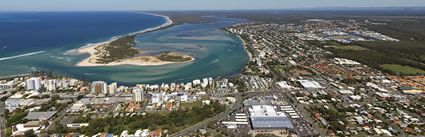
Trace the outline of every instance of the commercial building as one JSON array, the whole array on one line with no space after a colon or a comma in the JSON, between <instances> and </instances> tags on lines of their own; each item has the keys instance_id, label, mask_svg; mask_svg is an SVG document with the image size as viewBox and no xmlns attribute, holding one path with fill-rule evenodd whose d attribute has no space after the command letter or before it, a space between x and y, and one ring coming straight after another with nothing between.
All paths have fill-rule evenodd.
<instances>
[{"instance_id":1,"label":"commercial building","mask_svg":"<svg viewBox=\"0 0 425 137\"><path fill-rule=\"evenodd\" d=\"M303 88L308 89L321 89L325 87L322 87L318 82L311 80L313 81L307 80L298 80L298 81L301 85Z\"/></svg>"},{"instance_id":2,"label":"commercial building","mask_svg":"<svg viewBox=\"0 0 425 137\"><path fill-rule=\"evenodd\" d=\"M403 93L406 94L414 95L423 93L425 92L420 89L418 89L411 87L405 87L407 86L403 87L400 88Z\"/></svg>"},{"instance_id":3,"label":"commercial building","mask_svg":"<svg viewBox=\"0 0 425 137\"><path fill-rule=\"evenodd\" d=\"M28 113L28 114L25 118L25 119L32 120L36 120L40 121L44 120L48 120L54 115L58 112L55 111L48 111L44 112L32 112Z\"/></svg>"},{"instance_id":4,"label":"commercial building","mask_svg":"<svg viewBox=\"0 0 425 137\"><path fill-rule=\"evenodd\" d=\"M14 87L13 88L14 82L15 81L8 81L10 82L0 84L0 92L7 91L9 91L13 89Z\"/></svg>"},{"instance_id":5,"label":"commercial building","mask_svg":"<svg viewBox=\"0 0 425 137\"><path fill-rule=\"evenodd\" d=\"M163 102L165 94L165 92L160 92L162 93L151 93L151 102L152 104L161 103Z\"/></svg>"},{"instance_id":6,"label":"commercial building","mask_svg":"<svg viewBox=\"0 0 425 137\"><path fill-rule=\"evenodd\" d=\"M12 112L18 108L20 108L20 105L22 101L23 103L24 99L20 99L10 98L6 100L5 103L5 109L8 109L10 113L11 112Z\"/></svg>"},{"instance_id":7,"label":"commercial building","mask_svg":"<svg viewBox=\"0 0 425 137\"><path fill-rule=\"evenodd\" d=\"M350 95L355 94L350 90L339 90L337 91L341 94Z\"/></svg>"},{"instance_id":8,"label":"commercial building","mask_svg":"<svg viewBox=\"0 0 425 137\"><path fill-rule=\"evenodd\" d=\"M18 124L13 126L12 129L12 136L23 136L26 134L24 133L31 130L34 131L35 134L39 134L41 130L45 129L45 127L43 123L39 121L30 121L24 124Z\"/></svg>"},{"instance_id":9,"label":"commercial building","mask_svg":"<svg viewBox=\"0 0 425 137\"><path fill-rule=\"evenodd\" d=\"M66 111L72 113L83 111L86 109L86 105L80 101L79 101L75 103Z\"/></svg>"},{"instance_id":10,"label":"commercial building","mask_svg":"<svg viewBox=\"0 0 425 137\"><path fill-rule=\"evenodd\" d=\"M251 125L254 130L269 129L292 129L294 128L291 122L287 116L283 113L281 112L277 112L273 106L267 105L255 105L248 109L249 110Z\"/></svg>"},{"instance_id":11,"label":"commercial building","mask_svg":"<svg viewBox=\"0 0 425 137\"><path fill-rule=\"evenodd\" d=\"M293 87L294 86L290 86L287 81L279 81L281 82L276 82L276 83L280 88L287 89L292 89Z\"/></svg>"}]
</instances>

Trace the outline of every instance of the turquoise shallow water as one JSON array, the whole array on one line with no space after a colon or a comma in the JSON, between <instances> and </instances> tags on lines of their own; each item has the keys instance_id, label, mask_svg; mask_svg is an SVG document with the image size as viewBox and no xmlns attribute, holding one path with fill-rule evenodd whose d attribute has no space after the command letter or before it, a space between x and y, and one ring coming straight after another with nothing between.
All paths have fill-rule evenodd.
<instances>
[{"instance_id":1,"label":"turquoise shallow water","mask_svg":"<svg viewBox=\"0 0 425 137\"><path fill-rule=\"evenodd\" d=\"M177 51L187 53L195 57L195 61L187 63L175 64L156 66L132 66L128 65L108 67L77 67L73 65L88 55L74 56L70 56L62 54L70 49L69 46L63 47L51 48L44 53L7 60L0 61L1 65L1 69L0 76L10 75L14 75L27 72L32 68L48 70L68 76L91 81L98 80L102 80L110 82L119 82L120 84L131 85L141 83L156 83L185 82L200 78L209 77L226 77L234 74L238 74L244 67L248 61L248 56L246 51L243 47L242 42L238 37L220 30L221 28L238 22L240 20L218 17L218 21L209 23L177 25L166 29L143 34L138 36L136 40L137 44L136 47L146 51L144 54L154 54L166 51ZM84 44L82 43L77 46L78 48Z\"/></svg>"}]
</instances>

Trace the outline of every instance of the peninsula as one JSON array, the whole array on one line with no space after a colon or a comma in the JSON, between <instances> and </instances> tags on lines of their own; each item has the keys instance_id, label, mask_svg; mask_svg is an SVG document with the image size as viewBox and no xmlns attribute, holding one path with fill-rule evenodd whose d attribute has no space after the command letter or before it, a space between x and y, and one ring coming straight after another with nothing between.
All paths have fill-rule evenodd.
<instances>
[{"instance_id":1,"label":"peninsula","mask_svg":"<svg viewBox=\"0 0 425 137\"><path fill-rule=\"evenodd\" d=\"M167 19L167 22L160 26L133 33L123 36L119 37L115 37L110 40L104 42L93 44L88 45L83 47L76 50L77 54L82 54L87 53L91 55L89 57L77 63L76 66L110 66L125 65L148 66L164 65L167 64L180 63L193 61L195 59L193 57L184 53L176 52L165 52L155 55L140 55L144 52L140 49L134 48L135 44L135 40L136 36L144 33L153 31L158 30L164 28L173 24L172 20L169 17L155 14L157 16L161 16Z\"/></svg>"}]
</instances>

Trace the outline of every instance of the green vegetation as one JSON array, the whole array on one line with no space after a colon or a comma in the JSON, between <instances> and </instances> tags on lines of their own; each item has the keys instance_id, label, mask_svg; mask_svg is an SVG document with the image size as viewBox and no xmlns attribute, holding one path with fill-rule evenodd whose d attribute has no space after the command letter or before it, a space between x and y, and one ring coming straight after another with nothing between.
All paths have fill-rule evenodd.
<instances>
[{"instance_id":1,"label":"green vegetation","mask_svg":"<svg viewBox=\"0 0 425 137\"><path fill-rule=\"evenodd\" d=\"M372 81L371 80L371 79L367 77L364 77L360 79L356 78L348 78L341 80L342 83L349 84L360 84L368 82Z\"/></svg>"},{"instance_id":2,"label":"green vegetation","mask_svg":"<svg viewBox=\"0 0 425 137\"><path fill-rule=\"evenodd\" d=\"M425 75L425 70L424 70L413 68L409 66L403 66L395 64L385 64L380 66L382 67L382 68L386 70L390 71L397 74L408 75Z\"/></svg>"},{"instance_id":3,"label":"green vegetation","mask_svg":"<svg viewBox=\"0 0 425 137\"><path fill-rule=\"evenodd\" d=\"M422 56L425 55L425 40L423 41L402 41L398 42L384 41L361 42L355 43L359 45L366 48L375 50L385 54L389 54L395 57L396 58L410 60L416 63L416 64L425 63L425 58Z\"/></svg>"},{"instance_id":4,"label":"green vegetation","mask_svg":"<svg viewBox=\"0 0 425 137\"><path fill-rule=\"evenodd\" d=\"M406 19L402 19L406 17L401 16L400 18L373 18L369 19L370 21L375 22L382 22L388 24L386 25L371 25L365 26L368 28L374 31L376 31L382 33L386 35L389 35L402 41L424 41L425 39L425 30L424 23L423 23L425 19L421 17Z\"/></svg>"},{"instance_id":5,"label":"green vegetation","mask_svg":"<svg viewBox=\"0 0 425 137\"><path fill-rule=\"evenodd\" d=\"M366 26L370 29L392 37L396 38L400 40L399 42L383 41L364 42L360 42L356 43L360 46L370 49L376 50L385 55L390 55L387 60L395 60L396 63L380 63L380 68L384 70L393 74L406 75L424 75L425 65L425 24L423 23L425 20L421 18L403 19L383 19L378 18L370 20L377 22L384 22L388 25L372 25Z\"/></svg>"},{"instance_id":6,"label":"green vegetation","mask_svg":"<svg viewBox=\"0 0 425 137\"><path fill-rule=\"evenodd\" d=\"M370 66L374 68L379 69L385 72L393 74L406 75L403 73L396 73L392 71L386 69L382 69L381 65L388 64L396 64L406 66L408 66L419 69L425 69L425 64L420 62L415 61L411 59L407 59L407 56L405 56L398 54L387 53L383 51L385 50L389 50L391 48L389 47L372 48L366 47L370 50L350 50L331 48L325 48L328 50L334 53L334 55L332 56L346 58L352 60L354 60L359 62ZM398 51L396 49L392 49L395 50L392 52L394 52ZM380 45L376 45L374 46L378 46Z\"/></svg>"},{"instance_id":7,"label":"green vegetation","mask_svg":"<svg viewBox=\"0 0 425 137\"><path fill-rule=\"evenodd\" d=\"M389 41L369 41L357 42L349 44L345 44L334 41L321 42L315 41L310 41L311 44L316 45L320 45L321 47L333 45L324 49L333 52L335 57L340 57L354 60L391 74L398 75L418 75L415 73L403 73L403 71L396 71L385 69L380 65L390 64L399 65L421 70L425 70L425 24L423 23L425 19L418 17L413 17L408 19L404 16L385 16L383 17L375 16L371 19L368 14L363 16L354 17L359 20L363 20L367 19L373 22L386 23L386 25L365 25L369 29L400 40L399 42ZM345 17L349 19L349 16Z\"/></svg>"},{"instance_id":8,"label":"green vegetation","mask_svg":"<svg viewBox=\"0 0 425 137\"><path fill-rule=\"evenodd\" d=\"M257 137L279 137L273 134L267 134L269 133L265 134L258 134L254 136Z\"/></svg>"},{"instance_id":9,"label":"green vegetation","mask_svg":"<svg viewBox=\"0 0 425 137\"><path fill-rule=\"evenodd\" d=\"M251 43L245 43L244 48L245 46L245 48L251 55L252 56L256 56L255 48L254 50L253 47L252 48ZM240 37L242 40L246 42L250 42L250 37L247 35L241 35Z\"/></svg>"},{"instance_id":10,"label":"green vegetation","mask_svg":"<svg viewBox=\"0 0 425 137\"><path fill-rule=\"evenodd\" d=\"M237 86L238 93L239 92L244 92L248 91L248 86L243 79L242 81L240 77L234 77L236 78L229 79L229 81Z\"/></svg>"},{"instance_id":11,"label":"green vegetation","mask_svg":"<svg viewBox=\"0 0 425 137\"><path fill-rule=\"evenodd\" d=\"M28 112L23 109L18 108L14 113L6 118L7 121L6 126L7 127L9 127L13 125L17 125L16 124L28 122L28 120L24 118L27 116Z\"/></svg>"},{"instance_id":12,"label":"green vegetation","mask_svg":"<svg viewBox=\"0 0 425 137\"><path fill-rule=\"evenodd\" d=\"M139 53L139 51L138 50L133 48L135 39L135 35L129 35L131 36L127 36L119 38L116 40L111 42L107 45L104 46L105 50L109 53L108 55L104 55L97 60L98 63L106 64L109 63L123 59L124 59L135 56L135 55Z\"/></svg>"},{"instance_id":13,"label":"green vegetation","mask_svg":"<svg viewBox=\"0 0 425 137\"><path fill-rule=\"evenodd\" d=\"M335 131L340 130L338 131L342 131L345 130L346 126L346 125L341 124L340 121L346 123L347 123L345 119L346 117L345 112L341 112L337 110L332 108L328 109L321 107L317 108L317 109L320 113L322 117L328 121L330 127L329 128Z\"/></svg>"},{"instance_id":14,"label":"green vegetation","mask_svg":"<svg viewBox=\"0 0 425 137\"><path fill-rule=\"evenodd\" d=\"M6 130L6 136L9 137L12 135L12 131L13 132L11 127L7 127Z\"/></svg>"},{"instance_id":15,"label":"green vegetation","mask_svg":"<svg viewBox=\"0 0 425 137\"><path fill-rule=\"evenodd\" d=\"M261 71L257 68L259 67L256 67L256 63L255 63L252 61L248 62L248 63L242 72L242 74L247 75L263 75L259 72Z\"/></svg>"},{"instance_id":16,"label":"green vegetation","mask_svg":"<svg viewBox=\"0 0 425 137\"><path fill-rule=\"evenodd\" d=\"M25 132L24 135L26 137L37 137L37 136L34 131L34 130L31 129L31 130Z\"/></svg>"},{"instance_id":17,"label":"green vegetation","mask_svg":"<svg viewBox=\"0 0 425 137\"><path fill-rule=\"evenodd\" d=\"M181 11L183 12L174 11L170 12L166 11L158 11L154 13L156 13L170 17L173 22L174 25L178 24L191 23L205 23L215 21L215 19L213 18L205 17L209 14L207 14L200 12L189 12Z\"/></svg>"},{"instance_id":18,"label":"green vegetation","mask_svg":"<svg viewBox=\"0 0 425 137\"><path fill-rule=\"evenodd\" d=\"M58 102L56 101L60 99L60 97L56 95L57 96L52 96L51 100L47 103L41 106L40 111L58 110L61 110L66 108L67 104L56 103Z\"/></svg>"},{"instance_id":19,"label":"green vegetation","mask_svg":"<svg viewBox=\"0 0 425 137\"><path fill-rule=\"evenodd\" d=\"M163 53L159 55L158 58L159 59L163 61L174 62L183 62L192 60L192 57L185 55L184 55L180 53Z\"/></svg>"},{"instance_id":20,"label":"green vegetation","mask_svg":"<svg viewBox=\"0 0 425 137\"><path fill-rule=\"evenodd\" d=\"M6 96L1 98L0 97L0 101L4 102L5 101L9 98Z\"/></svg>"},{"instance_id":21,"label":"green vegetation","mask_svg":"<svg viewBox=\"0 0 425 137\"><path fill-rule=\"evenodd\" d=\"M333 48L341 50L350 50L359 51L368 50L368 49L358 46L333 46Z\"/></svg>"},{"instance_id":22,"label":"green vegetation","mask_svg":"<svg viewBox=\"0 0 425 137\"><path fill-rule=\"evenodd\" d=\"M277 80L281 81L285 80L286 81L288 77L288 74L293 72L290 72L296 69L296 66L290 65L285 65L280 63L276 60L274 60L272 61L267 62L267 64L272 71L276 74L277 78Z\"/></svg>"},{"instance_id":23,"label":"green vegetation","mask_svg":"<svg viewBox=\"0 0 425 137\"><path fill-rule=\"evenodd\" d=\"M52 123L50 130L47 131L48 134L65 133L67 133L67 130L65 126L60 123L60 121L56 121L55 123ZM71 131L75 131L77 130L73 130Z\"/></svg>"},{"instance_id":24,"label":"green vegetation","mask_svg":"<svg viewBox=\"0 0 425 137\"><path fill-rule=\"evenodd\" d=\"M221 105L217 102L213 102L209 105L201 106L194 106L189 110L181 110L175 111L168 113L149 113L144 116L140 115L131 117L125 116L110 117L94 119L90 119L82 117L76 119L79 122L88 122L90 126L78 130L83 134L88 135L92 135L96 134L100 132L107 132L115 134L119 134L125 130L129 130L130 133L134 133L137 129L168 129L172 133L176 132L199 122L205 119L212 117L225 110L225 107Z\"/></svg>"},{"instance_id":25,"label":"green vegetation","mask_svg":"<svg viewBox=\"0 0 425 137\"><path fill-rule=\"evenodd\" d=\"M419 100L420 102L425 104L425 97L421 97Z\"/></svg>"},{"instance_id":26,"label":"green vegetation","mask_svg":"<svg viewBox=\"0 0 425 137\"><path fill-rule=\"evenodd\" d=\"M184 102L183 104L183 101L180 105L180 109L185 110L190 110L195 107L197 106L201 106L202 104L202 102L201 101L197 101L197 102L190 103L188 102Z\"/></svg>"}]
</instances>

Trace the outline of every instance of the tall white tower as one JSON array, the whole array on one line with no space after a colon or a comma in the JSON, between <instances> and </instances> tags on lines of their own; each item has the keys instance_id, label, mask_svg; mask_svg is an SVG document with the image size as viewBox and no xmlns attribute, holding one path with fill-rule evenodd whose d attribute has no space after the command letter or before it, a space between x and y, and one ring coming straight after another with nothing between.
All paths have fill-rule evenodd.
<instances>
[{"instance_id":1,"label":"tall white tower","mask_svg":"<svg viewBox=\"0 0 425 137\"><path fill-rule=\"evenodd\" d=\"M91 93L94 94L102 94L107 95L107 83L103 81L94 81L93 83L92 81L91 89Z\"/></svg>"},{"instance_id":2,"label":"tall white tower","mask_svg":"<svg viewBox=\"0 0 425 137\"><path fill-rule=\"evenodd\" d=\"M134 101L138 102L142 102L144 94L142 89L138 88L134 88L133 91L134 97Z\"/></svg>"},{"instance_id":3,"label":"tall white tower","mask_svg":"<svg viewBox=\"0 0 425 137\"><path fill-rule=\"evenodd\" d=\"M36 77L32 77L32 78L26 80L26 86L27 90L36 90L36 91L40 90L41 86L41 78Z\"/></svg>"},{"instance_id":4,"label":"tall white tower","mask_svg":"<svg viewBox=\"0 0 425 137\"><path fill-rule=\"evenodd\" d=\"M111 96L114 95L117 91L117 84L115 81L113 84L112 82L109 86L108 84L108 92L110 93L107 93Z\"/></svg>"}]
</instances>

